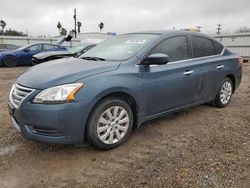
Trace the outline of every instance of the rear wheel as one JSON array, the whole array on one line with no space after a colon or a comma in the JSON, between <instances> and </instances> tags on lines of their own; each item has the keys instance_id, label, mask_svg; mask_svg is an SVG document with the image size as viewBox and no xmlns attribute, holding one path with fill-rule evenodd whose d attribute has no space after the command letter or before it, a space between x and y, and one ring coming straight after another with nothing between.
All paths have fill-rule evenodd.
<instances>
[{"instance_id":1,"label":"rear wheel","mask_svg":"<svg viewBox=\"0 0 250 188\"><path fill-rule=\"evenodd\" d=\"M233 84L231 79L229 78L225 78L222 83L220 89L217 94L216 97L215 101L214 102L215 106L222 108L226 106L228 106L226 105L230 102L233 92Z\"/></svg>"},{"instance_id":2,"label":"rear wheel","mask_svg":"<svg viewBox=\"0 0 250 188\"><path fill-rule=\"evenodd\" d=\"M102 149L104 150L111 149L120 145L126 141L129 136L132 129L133 123L133 114L131 108L127 103L122 100L115 98L107 98L97 105L93 111L88 122L86 135L90 145L98 149Z\"/></svg>"},{"instance_id":3,"label":"rear wheel","mask_svg":"<svg viewBox=\"0 0 250 188\"><path fill-rule=\"evenodd\" d=\"M18 62L17 58L13 56L8 55L4 57L3 60L3 64L7 67L15 67L18 63Z\"/></svg>"}]
</instances>

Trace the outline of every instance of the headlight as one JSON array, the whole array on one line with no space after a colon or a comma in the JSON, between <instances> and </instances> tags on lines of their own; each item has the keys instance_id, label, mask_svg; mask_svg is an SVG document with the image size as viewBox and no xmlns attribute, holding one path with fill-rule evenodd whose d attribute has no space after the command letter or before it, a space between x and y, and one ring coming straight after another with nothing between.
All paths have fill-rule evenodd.
<instances>
[{"instance_id":1,"label":"headlight","mask_svg":"<svg viewBox=\"0 0 250 188\"><path fill-rule=\"evenodd\" d=\"M74 96L79 90L83 85L83 83L75 83L73 84L69 84L53 87L46 89L41 92L34 98L33 102L36 103L58 103L71 102L75 100L74 97Z\"/></svg>"}]
</instances>

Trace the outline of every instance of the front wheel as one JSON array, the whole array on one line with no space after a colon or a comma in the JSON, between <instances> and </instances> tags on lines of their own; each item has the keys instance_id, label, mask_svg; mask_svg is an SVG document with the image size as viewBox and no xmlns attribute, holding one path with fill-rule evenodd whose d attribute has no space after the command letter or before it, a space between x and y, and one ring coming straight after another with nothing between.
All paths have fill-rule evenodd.
<instances>
[{"instance_id":1,"label":"front wheel","mask_svg":"<svg viewBox=\"0 0 250 188\"><path fill-rule=\"evenodd\" d=\"M232 97L233 91L233 84L231 79L229 78L225 78L222 83L220 89L217 94L216 97L215 101L214 102L215 106L220 107L218 108L222 108L226 106L227 106L227 105L230 101Z\"/></svg>"},{"instance_id":2,"label":"front wheel","mask_svg":"<svg viewBox=\"0 0 250 188\"><path fill-rule=\"evenodd\" d=\"M126 141L129 136L132 129L133 123L133 114L130 106L124 101L120 99L114 98L107 98L98 104L93 111L88 122L86 135L90 145L98 149L106 150L111 149L120 145Z\"/></svg>"},{"instance_id":3,"label":"front wheel","mask_svg":"<svg viewBox=\"0 0 250 188\"><path fill-rule=\"evenodd\" d=\"M13 67L17 66L18 62L17 58L13 56L9 55L8 55L4 57L3 60L3 64L7 67Z\"/></svg>"}]
</instances>

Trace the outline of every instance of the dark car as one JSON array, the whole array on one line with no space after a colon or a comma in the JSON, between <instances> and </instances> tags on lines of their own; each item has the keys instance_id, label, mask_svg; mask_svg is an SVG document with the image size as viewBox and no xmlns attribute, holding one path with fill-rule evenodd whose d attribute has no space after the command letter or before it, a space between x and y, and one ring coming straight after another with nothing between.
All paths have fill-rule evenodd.
<instances>
[{"instance_id":1,"label":"dark car","mask_svg":"<svg viewBox=\"0 0 250 188\"><path fill-rule=\"evenodd\" d=\"M103 42L85 53L78 58L67 58L35 66L21 75L14 84L11 90L9 98L9 108L12 124L21 132L24 137L37 141L66 144L87 141L94 147L101 149L110 149L118 146L125 142L134 126L138 127L144 122L176 111L206 103L210 103L221 108L228 105L234 92L240 85L242 73L242 58L228 50L212 38L203 34L184 31L152 31L119 35Z\"/></svg>"},{"instance_id":2,"label":"dark car","mask_svg":"<svg viewBox=\"0 0 250 188\"><path fill-rule=\"evenodd\" d=\"M33 44L22 47L12 51L2 52L0 54L0 65L2 65L8 67L12 67L20 65L31 65L32 63L32 56L38 53L48 51L52 51L59 50L64 51L67 49L64 47L62 47L58 45L50 44L46 44L40 43L38 44Z\"/></svg>"},{"instance_id":3,"label":"dark car","mask_svg":"<svg viewBox=\"0 0 250 188\"><path fill-rule=\"evenodd\" d=\"M36 65L42 63L52 60L64 58L69 57L76 57L81 55L87 51L97 45L95 44L86 43L82 43L74 47L70 48L65 51L55 51L45 52L39 53L33 56L32 59L32 65Z\"/></svg>"},{"instance_id":4,"label":"dark car","mask_svg":"<svg viewBox=\"0 0 250 188\"><path fill-rule=\"evenodd\" d=\"M10 51L11 50L15 50L21 47L19 46L18 46L11 44L0 44L0 52Z\"/></svg>"}]
</instances>

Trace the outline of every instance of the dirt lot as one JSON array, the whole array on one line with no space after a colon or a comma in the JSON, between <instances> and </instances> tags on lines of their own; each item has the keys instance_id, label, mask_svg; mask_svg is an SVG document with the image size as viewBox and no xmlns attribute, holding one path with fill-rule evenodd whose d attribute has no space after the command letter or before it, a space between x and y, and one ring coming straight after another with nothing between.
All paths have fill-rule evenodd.
<instances>
[{"instance_id":1,"label":"dirt lot","mask_svg":"<svg viewBox=\"0 0 250 188\"><path fill-rule=\"evenodd\" d=\"M197 107L149 122L142 127L134 130L129 140L122 146L110 151L97 151L87 146L63 146L42 144L31 141L25 139L11 126L7 110L7 103L8 93L13 82L28 67L12 68L0 68L0 187L102 187L108 185L112 187L250 187L250 63L244 65L244 74L242 84L235 94L230 105L224 109L220 109L205 105Z\"/></svg>"}]
</instances>

